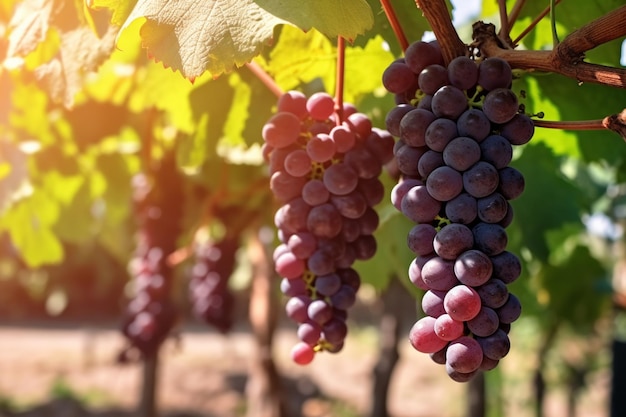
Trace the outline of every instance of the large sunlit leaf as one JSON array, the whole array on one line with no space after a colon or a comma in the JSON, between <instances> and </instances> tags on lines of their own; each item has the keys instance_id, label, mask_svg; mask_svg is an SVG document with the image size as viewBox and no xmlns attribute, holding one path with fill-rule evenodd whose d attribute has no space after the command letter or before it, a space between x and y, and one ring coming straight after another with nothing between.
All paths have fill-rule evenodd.
<instances>
[{"instance_id":1,"label":"large sunlit leaf","mask_svg":"<svg viewBox=\"0 0 626 417\"><path fill-rule=\"evenodd\" d=\"M6 58L7 60L23 58L36 49L40 42L45 40L49 27L53 6L52 0L27 0L18 4L9 24L9 43Z\"/></svg>"},{"instance_id":2,"label":"large sunlit leaf","mask_svg":"<svg viewBox=\"0 0 626 417\"><path fill-rule=\"evenodd\" d=\"M342 36L351 40L369 28L373 22L372 12L365 0L320 0L313 2L256 0L212 0L208 1L190 0L139 0L121 30L125 29L138 19L142 19L141 36L143 45L148 49L148 53L167 67L180 71L186 77L193 80L206 71L216 76L243 65L257 55L272 39L275 25L290 24L305 30L316 28L329 37Z\"/></svg>"}]
</instances>

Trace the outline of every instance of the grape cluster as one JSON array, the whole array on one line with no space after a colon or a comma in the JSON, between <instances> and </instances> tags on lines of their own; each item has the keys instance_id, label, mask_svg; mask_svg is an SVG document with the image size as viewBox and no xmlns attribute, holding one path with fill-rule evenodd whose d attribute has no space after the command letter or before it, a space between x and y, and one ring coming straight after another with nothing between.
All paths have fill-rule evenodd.
<instances>
[{"instance_id":1,"label":"grape cluster","mask_svg":"<svg viewBox=\"0 0 626 417\"><path fill-rule=\"evenodd\" d=\"M222 333L226 333L233 327L234 295L228 285L229 279L235 267L236 253L239 246L239 238L228 236L217 242L209 241L199 245L196 250L195 263L191 271L191 278L189 282L189 297L191 301L193 312L196 317L215 327Z\"/></svg>"},{"instance_id":2,"label":"grape cluster","mask_svg":"<svg viewBox=\"0 0 626 417\"><path fill-rule=\"evenodd\" d=\"M522 309L518 298L509 292L506 285L518 278L521 272L521 264L517 256L506 250L508 240L505 228L512 222L513 210L509 201L518 197L524 189L524 178L520 172L509 166L512 156L512 146L527 143L535 131L531 118L521 112L516 94L511 90L512 72L508 62L498 58L487 58L478 62L466 56L455 57L446 67L437 43L420 41L408 46L404 58L391 63L383 75L383 83L387 90L395 94L397 106L387 113L386 122L388 131L399 138L393 150L402 178L392 191L391 200L395 207L416 224L408 233L407 245L417 255L409 268L409 276L413 284L426 291L421 301L425 316L416 322L410 332L410 342L416 350L429 354L436 363L445 364L448 375L458 382L469 381L479 370L492 370L511 348L508 334L511 323L519 317Z\"/></svg>"},{"instance_id":3,"label":"grape cluster","mask_svg":"<svg viewBox=\"0 0 626 417\"><path fill-rule=\"evenodd\" d=\"M151 175L139 174L133 178L133 202L134 212L137 222L137 246L129 267L130 272L133 277L133 295L123 314L122 331L131 345L122 351L119 360L126 361L131 353L135 350L145 357L153 356L178 321L178 310L171 298L171 289L175 271L166 261L167 256L176 249L176 240L180 232L180 222L182 215L182 177L177 168L174 153L168 151Z\"/></svg>"},{"instance_id":4,"label":"grape cluster","mask_svg":"<svg viewBox=\"0 0 626 417\"><path fill-rule=\"evenodd\" d=\"M289 299L286 305L286 314L298 324L297 334L300 340L292 349L292 359L299 364L309 363L318 351L337 352L342 349L347 332L346 320L348 308L353 305L361 279L352 266L355 261L370 259L376 252L376 239L372 236L380 220L373 207L384 199L384 188L378 177L381 173L383 165L393 158L393 137L383 130L373 127L369 118L347 103L337 112L333 98L327 93L319 92L307 97L300 92L290 91L279 97L277 113L269 119L263 129L264 153L270 168L270 186L275 197L283 204L274 215L280 242L274 252L275 269L282 278L281 290Z\"/></svg>"}]
</instances>

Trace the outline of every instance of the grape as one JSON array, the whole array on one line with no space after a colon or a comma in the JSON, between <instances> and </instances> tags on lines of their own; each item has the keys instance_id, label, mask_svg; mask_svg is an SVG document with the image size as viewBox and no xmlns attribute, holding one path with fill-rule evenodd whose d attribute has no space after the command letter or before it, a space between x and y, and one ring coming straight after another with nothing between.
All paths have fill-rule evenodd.
<instances>
[{"instance_id":1,"label":"grape","mask_svg":"<svg viewBox=\"0 0 626 417\"><path fill-rule=\"evenodd\" d=\"M366 201L369 207L373 207L379 203L384 199L385 195L385 190L384 186L380 180L376 177L374 178L366 179L360 178L357 186L357 190L362 194Z\"/></svg>"},{"instance_id":2,"label":"grape","mask_svg":"<svg viewBox=\"0 0 626 417\"><path fill-rule=\"evenodd\" d=\"M353 219L358 219L364 214L368 207L367 202L361 193L356 191L346 195L333 195L330 200L332 204L336 207L339 212L343 217Z\"/></svg>"},{"instance_id":3,"label":"grape","mask_svg":"<svg viewBox=\"0 0 626 417\"><path fill-rule=\"evenodd\" d=\"M298 138L300 134L300 119L292 113L285 112L281 112L276 114L264 125L262 133L263 138L267 144L275 148L283 148L295 142Z\"/></svg>"},{"instance_id":4,"label":"grape","mask_svg":"<svg viewBox=\"0 0 626 417\"><path fill-rule=\"evenodd\" d=\"M466 336L462 336L451 342L448 346L446 354L446 365L459 373L465 374L473 372L477 370L482 362L483 358L483 351L480 344L476 340Z\"/></svg>"},{"instance_id":5,"label":"grape","mask_svg":"<svg viewBox=\"0 0 626 417\"><path fill-rule=\"evenodd\" d=\"M326 93L317 93L308 98L301 93L288 92L279 99L280 114L272 116L264 128L263 156L270 166L270 187L276 198L283 204L276 212L274 219L280 244L274 252L273 257L276 271L282 276L281 291L290 298L286 305L286 314L300 324L297 333L303 344L295 345L292 355L295 361L302 364L310 362L316 352L327 351L335 354L342 349L347 332L346 323L347 311L355 302L361 279L351 265L358 259L365 260L374 256L377 246L373 235L380 221L377 213L372 207L384 198L384 187L378 177L382 172L382 165L388 163L404 143L396 148L393 136L382 129L374 128L366 115L358 112L354 106L344 103L342 111L336 113L334 98ZM198 293L208 293L208 284L193 284ZM418 77L411 72L412 84L411 89L416 88ZM408 189L401 191L403 197ZM417 171L416 160L413 169Z\"/></svg>"},{"instance_id":6,"label":"grape","mask_svg":"<svg viewBox=\"0 0 626 417\"><path fill-rule=\"evenodd\" d=\"M355 250L355 254L357 259L361 260L365 260L369 259L373 257L376 251L377 247L376 241L374 237L370 235L361 235L358 239L352 242L352 246Z\"/></svg>"},{"instance_id":7,"label":"grape","mask_svg":"<svg viewBox=\"0 0 626 417\"><path fill-rule=\"evenodd\" d=\"M478 84L488 91L497 89L498 88L507 88L510 84L512 80L512 71L510 66L507 61L496 57L488 58L480 62L478 70Z\"/></svg>"},{"instance_id":8,"label":"grape","mask_svg":"<svg viewBox=\"0 0 626 417\"><path fill-rule=\"evenodd\" d=\"M355 147L356 137L355 133L350 130L347 126L342 125L340 126L336 126L330 131L329 135L334 143L334 149L339 153L344 153Z\"/></svg>"},{"instance_id":9,"label":"grape","mask_svg":"<svg viewBox=\"0 0 626 417\"><path fill-rule=\"evenodd\" d=\"M453 223L443 227L439 232L437 232L433 242L433 246L436 253L442 258L448 260L454 260L463 252L470 249L473 245L473 235L471 230L465 225L456 223Z\"/></svg>"},{"instance_id":10,"label":"grape","mask_svg":"<svg viewBox=\"0 0 626 417\"><path fill-rule=\"evenodd\" d=\"M368 116L362 113L356 112L347 116L346 123L350 128L357 136L357 138L366 139L370 135L373 126L371 121Z\"/></svg>"},{"instance_id":11,"label":"grape","mask_svg":"<svg viewBox=\"0 0 626 417\"><path fill-rule=\"evenodd\" d=\"M368 206L362 216L358 218L360 225L360 235L371 235L375 232L378 227L380 220L378 214L375 210Z\"/></svg>"},{"instance_id":12,"label":"grape","mask_svg":"<svg viewBox=\"0 0 626 417\"><path fill-rule=\"evenodd\" d=\"M456 122L456 124L459 136L465 136L473 138L478 142L482 142L489 134L491 130L491 125L489 120L482 111L471 108L461 114Z\"/></svg>"},{"instance_id":13,"label":"grape","mask_svg":"<svg viewBox=\"0 0 626 417\"><path fill-rule=\"evenodd\" d=\"M485 337L476 337L475 339L482 349L484 355L493 360L499 360L505 357L508 353L510 349L510 341L506 333L499 328L496 332L489 336Z\"/></svg>"},{"instance_id":14,"label":"grape","mask_svg":"<svg viewBox=\"0 0 626 417\"><path fill-rule=\"evenodd\" d=\"M456 170L447 166L443 166L434 170L428 177L426 181L426 186L429 194L435 199L439 201L448 201L459 195L462 192L464 183L462 175Z\"/></svg>"},{"instance_id":15,"label":"grape","mask_svg":"<svg viewBox=\"0 0 626 417\"><path fill-rule=\"evenodd\" d=\"M468 329L476 336L485 337L490 336L498 330L500 322L498 315L494 310L488 307L481 307L479 313L472 319L467 322Z\"/></svg>"},{"instance_id":16,"label":"grape","mask_svg":"<svg viewBox=\"0 0 626 417\"><path fill-rule=\"evenodd\" d=\"M392 64L384 70L382 77L382 82L385 88L389 91L396 94L404 93L413 87L416 82L416 76L406 63L400 62Z\"/></svg>"},{"instance_id":17,"label":"grape","mask_svg":"<svg viewBox=\"0 0 626 417\"><path fill-rule=\"evenodd\" d=\"M315 206L323 204L329 201L330 193L328 189L322 180L316 179L312 179L305 183L302 189L302 198L307 204L311 206Z\"/></svg>"},{"instance_id":18,"label":"grape","mask_svg":"<svg viewBox=\"0 0 626 417\"><path fill-rule=\"evenodd\" d=\"M498 224L481 223L476 224L472 229L472 232L474 236L475 247L485 253L486 255L491 256L496 255L504 251L508 242L508 238L505 229Z\"/></svg>"},{"instance_id":19,"label":"grape","mask_svg":"<svg viewBox=\"0 0 626 417\"><path fill-rule=\"evenodd\" d=\"M410 330L409 335L409 339L412 346L417 350L424 353L433 353L438 351L445 347L448 342L439 338L434 331L435 318L426 316L416 322Z\"/></svg>"},{"instance_id":20,"label":"grape","mask_svg":"<svg viewBox=\"0 0 626 417\"><path fill-rule=\"evenodd\" d=\"M434 328L435 332L439 338L447 341L451 341L456 339L462 336L464 331L464 326L463 322L452 319L448 314L443 314L436 318Z\"/></svg>"},{"instance_id":21,"label":"grape","mask_svg":"<svg viewBox=\"0 0 626 417\"><path fill-rule=\"evenodd\" d=\"M454 264L454 271L455 275L460 282L469 286L476 287L485 284L489 279L493 271L493 266L489 257L482 252L478 250L471 249L459 255Z\"/></svg>"},{"instance_id":22,"label":"grape","mask_svg":"<svg viewBox=\"0 0 626 417\"><path fill-rule=\"evenodd\" d=\"M425 144L431 149L435 151L442 152L448 143L460 134L457 129L457 125L453 120L439 118L430 123L425 133Z\"/></svg>"},{"instance_id":23,"label":"grape","mask_svg":"<svg viewBox=\"0 0 626 417\"><path fill-rule=\"evenodd\" d=\"M472 167L463 173L463 187L467 193L476 198L486 197L497 189L499 184L499 178L498 171L490 164L483 161L479 161Z\"/></svg>"},{"instance_id":24,"label":"grape","mask_svg":"<svg viewBox=\"0 0 626 417\"><path fill-rule=\"evenodd\" d=\"M428 290L429 288L427 284L423 280L421 271L424 265L431 257L417 257L410 264L408 273L410 281L417 287L423 290Z\"/></svg>"},{"instance_id":25,"label":"grape","mask_svg":"<svg viewBox=\"0 0 626 417\"><path fill-rule=\"evenodd\" d=\"M335 265L334 258L334 254L328 252L320 249L318 249L308 258L306 264L306 268L312 273L316 275L324 275L333 272Z\"/></svg>"},{"instance_id":26,"label":"grape","mask_svg":"<svg viewBox=\"0 0 626 417\"><path fill-rule=\"evenodd\" d=\"M295 278L299 276L303 273L305 268L305 264L303 260L297 258L292 252L288 252L278 257L275 263L275 267L278 274L288 279Z\"/></svg>"},{"instance_id":27,"label":"grape","mask_svg":"<svg viewBox=\"0 0 626 417\"><path fill-rule=\"evenodd\" d=\"M415 109L415 107L411 105L407 104L402 104L395 107L387 113L385 120L385 124L388 131L390 133L394 136L399 137L400 135L400 123L403 117L410 111Z\"/></svg>"},{"instance_id":28,"label":"grape","mask_svg":"<svg viewBox=\"0 0 626 417\"><path fill-rule=\"evenodd\" d=\"M419 74L418 81L420 89L426 94L433 95L440 88L449 84L448 71L444 66L437 64L432 64L423 69Z\"/></svg>"},{"instance_id":29,"label":"grape","mask_svg":"<svg viewBox=\"0 0 626 417\"><path fill-rule=\"evenodd\" d=\"M317 92L309 97L306 103L306 108L310 116L315 120L324 121L330 117L334 111L335 102L333 98L330 94L323 92Z\"/></svg>"},{"instance_id":30,"label":"grape","mask_svg":"<svg viewBox=\"0 0 626 417\"><path fill-rule=\"evenodd\" d=\"M481 149L476 141L468 137L457 137L448 143L443 152L443 159L446 165L458 171L465 171L481 159Z\"/></svg>"},{"instance_id":31,"label":"grape","mask_svg":"<svg viewBox=\"0 0 626 417\"><path fill-rule=\"evenodd\" d=\"M297 336L300 340L308 345L312 346L316 345L321 336L321 327L317 323L310 321L299 324L297 330Z\"/></svg>"},{"instance_id":32,"label":"grape","mask_svg":"<svg viewBox=\"0 0 626 417\"><path fill-rule=\"evenodd\" d=\"M308 141L306 147L306 151L311 160L317 162L325 162L330 160L333 156L336 150L335 143L329 134L323 133L317 133Z\"/></svg>"},{"instance_id":33,"label":"grape","mask_svg":"<svg viewBox=\"0 0 626 417\"><path fill-rule=\"evenodd\" d=\"M296 197L300 196L302 188L306 182L306 179L302 177L295 177L284 171L277 171L270 177L270 188L278 200L285 202L289 201Z\"/></svg>"},{"instance_id":34,"label":"grape","mask_svg":"<svg viewBox=\"0 0 626 417\"><path fill-rule=\"evenodd\" d=\"M405 216L416 223L425 223L433 220L434 218L439 212L441 208L441 203L431 196L426 186L418 185L409 190L402 199L401 204L401 211Z\"/></svg>"},{"instance_id":35,"label":"grape","mask_svg":"<svg viewBox=\"0 0 626 417\"><path fill-rule=\"evenodd\" d=\"M345 195L354 191L359 183L359 178L354 170L349 165L343 164L333 164L327 168L324 172L323 182L330 193L337 195Z\"/></svg>"},{"instance_id":36,"label":"grape","mask_svg":"<svg viewBox=\"0 0 626 417\"><path fill-rule=\"evenodd\" d=\"M311 209L306 218L307 229L317 237L324 237L331 238L336 236L341 232L342 224L342 216L332 204L327 203L311 208Z\"/></svg>"},{"instance_id":37,"label":"grape","mask_svg":"<svg viewBox=\"0 0 626 417\"><path fill-rule=\"evenodd\" d=\"M450 289L444 299L444 306L446 313L450 315L453 319L460 321L466 321L470 320L476 316L480 310L481 306L481 302L479 294L472 288L466 285L460 284Z\"/></svg>"},{"instance_id":38,"label":"grape","mask_svg":"<svg viewBox=\"0 0 626 417\"><path fill-rule=\"evenodd\" d=\"M510 294L507 300L501 307L497 309L497 314L499 319L501 323L508 324L512 323L518 319L521 313L521 305L518 298L514 294Z\"/></svg>"},{"instance_id":39,"label":"grape","mask_svg":"<svg viewBox=\"0 0 626 417\"><path fill-rule=\"evenodd\" d=\"M432 112L438 117L455 120L468 108L467 99L463 91L453 86L448 85L439 89L433 96L431 107L432 107Z\"/></svg>"},{"instance_id":40,"label":"grape","mask_svg":"<svg viewBox=\"0 0 626 417\"><path fill-rule=\"evenodd\" d=\"M387 164L392 160L394 155L392 150L395 143L393 136L387 131L377 128L372 128L372 132L367 137L365 141L365 145L372 155L382 164Z\"/></svg>"},{"instance_id":41,"label":"grape","mask_svg":"<svg viewBox=\"0 0 626 417\"><path fill-rule=\"evenodd\" d=\"M415 147L425 146L425 134L428 127L435 119L435 115L427 110L419 109L414 109L405 114L400 123L400 138L408 145Z\"/></svg>"},{"instance_id":42,"label":"grape","mask_svg":"<svg viewBox=\"0 0 626 417\"><path fill-rule=\"evenodd\" d=\"M329 343L334 344L338 344L342 343L346 336L348 330L346 325L344 321L336 318L333 318L326 323L323 327L322 334L322 338Z\"/></svg>"},{"instance_id":43,"label":"grape","mask_svg":"<svg viewBox=\"0 0 626 417\"><path fill-rule=\"evenodd\" d=\"M497 170L505 167L511 162L513 150L510 142L502 136L498 135L491 135L480 143L480 149L483 160L493 165Z\"/></svg>"},{"instance_id":44,"label":"grape","mask_svg":"<svg viewBox=\"0 0 626 417\"><path fill-rule=\"evenodd\" d=\"M405 51L405 60L410 69L416 74L420 74L423 69L429 65L436 64L443 64L443 58L440 51L436 47L429 43L421 41L410 44Z\"/></svg>"},{"instance_id":45,"label":"grape","mask_svg":"<svg viewBox=\"0 0 626 417\"><path fill-rule=\"evenodd\" d=\"M499 184L498 191L508 200L513 200L521 195L525 187L525 181L523 175L519 171L512 167L509 166L499 170Z\"/></svg>"},{"instance_id":46,"label":"grape","mask_svg":"<svg viewBox=\"0 0 626 417\"><path fill-rule=\"evenodd\" d=\"M477 218L477 202L475 198L466 193L462 193L446 203L445 212L447 218L451 221L455 223L470 224Z\"/></svg>"},{"instance_id":47,"label":"grape","mask_svg":"<svg viewBox=\"0 0 626 417\"><path fill-rule=\"evenodd\" d=\"M501 307L508 300L509 294L508 290L505 284L500 279L491 278L486 283L481 286L476 288L476 290L480 297L482 305L494 309Z\"/></svg>"},{"instance_id":48,"label":"grape","mask_svg":"<svg viewBox=\"0 0 626 417\"><path fill-rule=\"evenodd\" d=\"M280 285L281 292L287 296L292 297L303 295L307 295L308 294L306 285L305 281L298 279L293 279L291 280L286 278L282 278Z\"/></svg>"},{"instance_id":49,"label":"grape","mask_svg":"<svg viewBox=\"0 0 626 417\"><path fill-rule=\"evenodd\" d=\"M283 94L279 99L277 105L278 112L288 112L293 114L300 119L304 119L308 115L306 107L307 103L307 97L303 93L296 91L288 91Z\"/></svg>"},{"instance_id":50,"label":"grape","mask_svg":"<svg viewBox=\"0 0 626 417\"><path fill-rule=\"evenodd\" d=\"M347 152L344 156L344 163L352 168L360 178L369 179L378 177L382 171L382 167L380 161L370 152L364 147L357 147Z\"/></svg>"},{"instance_id":51,"label":"grape","mask_svg":"<svg viewBox=\"0 0 626 417\"><path fill-rule=\"evenodd\" d=\"M426 286L430 289L442 291L447 291L453 288L459 283L454 274L454 263L451 261L445 260L439 257L433 257L426 262L421 269L421 277Z\"/></svg>"},{"instance_id":52,"label":"grape","mask_svg":"<svg viewBox=\"0 0 626 417\"><path fill-rule=\"evenodd\" d=\"M508 209L508 202L500 193L495 192L488 196L477 200L477 204L478 216L481 221L488 223L498 223L505 217Z\"/></svg>"},{"instance_id":53,"label":"grape","mask_svg":"<svg viewBox=\"0 0 626 417\"><path fill-rule=\"evenodd\" d=\"M444 364L451 380L467 382L480 371L493 369L508 351L510 343L506 334L521 312L519 300L509 293L506 284L514 281L521 275L521 264L516 256L506 250L508 239L505 229L513 220L513 209L509 200L517 198L524 190L524 179L520 172L509 166L513 155L513 145L528 143L534 132L534 122L525 114L511 88L512 74L510 64L499 58L480 59L478 63L466 56L455 57L445 68L439 44L419 41L406 48L405 58L394 61L385 73L385 84L395 96L397 106L386 114L385 124L392 135L400 137L393 147L394 163L390 168L401 178L391 192L391 203L415 224L407 234L407 247L416 254L407 271L410 281L425 292L422 298L422 308L428 316L417 321L410 332L410 342L417 350L428 353L436 363ZM372 226L360 231L366 236L380 219L372 217ZM346 227L344 235L357 236L356 227ZM365 195L365 188L359 186L357 190ZM403 87L392 87L394 81ZM404 70L404 75L391 76ZM407 67L416 75L410 76Z\"/></svg>"},{"instance_id":54,"label":"grape","mask_svg":"<svg viewBox=\"0 0 626 417\"><path fill-rule=\"evenodd\" d=\"M425 256L430 254L434 251L433 244L433 240L437 234L436 230L431 224L423 223L414 226L409 233L407 239L407 244L410 249L419 256Z\"/></svg>"},{"instance_id":55,"label":"grape","mask_svg":"<svg viewBox=\"0 0 626 417\"><path fill-rule=\"evenodd\" d=\"M520 276L522 267L519 258L511 252L505 251L495 256L491 256L491 260L493 265L493 276L506 284L509 284L513 282Z\"/></svg>"},{"instance_id":56,"label":"grape","mask_svg":"<svg viewBox=\"0 0 626 417\"><path fill-rule=\"evenodd\" d=\"M300 342L293 346L291 353L291 357L294 362L300 365L304 365L310 363L314 359L315 353L312 346L304 342Z\"/></svg>"},{"instance_id":57,"label":"grape","mask_svg":"<svg viewBox=\"0 0 626 417\"><path fill-rule=\"evenodd\" d=\"M399 182L393 188L391 192L391 201L395 208L399 211L401 211L401 202L404 197L409 190L414 187L420 185L424 185L422 181L416 179L412 179L404 179Z\"/></svg>"},{"instance_id":58,"label":"grape","mask_svg":"<svg viewBox=\"0 0 626 417\"><path fill-rule=\"evenodd\" d=\"M418 171L420 175L424 178L428 177L433 170L439 167L444 165L443 154L432 150L429 150L420 157L418 164Z\"/></svg>"},{"instance_id":59,"label":"grape","mask_svg":"<svg viewBox=\"0 0 626 417\"><path fill-rule=\"evenodd\" d=\"M451 84L462 90L467 90L475 86L478 80L478 65L471 59L465 56L459 56L450 61L448 68L448 75Z\"/></svg>"},{"instance_id":60,"label":"grape","mask_svg":"<svg viewBox=\"0 0 626 417\"><path fill-rule=\"evenodd\" d=\"M308 308L311 302L310 297L302 295L300 296L293 297L288 300L285 306L285 309L288 317L298 323L303 323L308 320Z\"/></svg>"},{"instance_id":61,"label":"grape","mask_svg":"<svg viewBox=\"0 0 626 417\"><path fill-rule=\"evenodd\" d=\"M330 297L330 301L333 306L338 309L346 310L351 307L355 303L356 299L356 293L355 289L351 286L347 285L342 285L338 291Z\"/></svg>"},{"instance_id":62,"label":"grape","mask_svg":"<svg viewBox=\"0 0 626 417\"><path fill-rule=\"evenodd\" d=\"M517 114L512 119L502 126L501 132L500 134L507 139L513 145L522 145L528 142L532 137L534 133L534 123L526 114Z\"/></svg>"},{"instance_id":63,"label":"grape","mask_svg":"<svg viewBox=\"0 0 626 417\"><path fill-rule=\"evenodd\" d=\"M447 314L444 307L444 298L447 292L445 291L432 290L428 290L423 294L421 305L423 310L425 314L432 317L437 318L444 314Z\"/></svg>"},{"instance_id":64,"label":"grape","mask_svg":"<svg viewBox=\"0 0 626 417\"><path fill-rule=\"evenodd\" d=\"M330 296L334 294L338 291L342 284L341 279L336 273L333 273L325 275L317 276L315 280L315 289L317 293L323 296Z\"/></svg>"},{"instance_id":65,"label":"grape","mask_svg":"<svg viewBox=\"0 0 626 417\"><path fill-rule=\"evenodd\" d=\"M508 122L517 114L519 107L517 96L512 91L507 88L497 88L486 95L483 104L483 112L492 123L502 124Z\"/></svg>"}]
</instances>

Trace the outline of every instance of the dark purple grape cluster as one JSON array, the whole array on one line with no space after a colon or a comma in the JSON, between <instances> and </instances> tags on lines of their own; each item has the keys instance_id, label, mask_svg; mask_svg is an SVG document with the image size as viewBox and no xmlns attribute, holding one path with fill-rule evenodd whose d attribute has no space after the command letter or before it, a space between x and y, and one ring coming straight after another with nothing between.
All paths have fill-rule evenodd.
<instances>
[{"instance_id":1,"label":"dark purple grape cluster","mask_svg":"<svg viewBox=\"0 0 626 417\"><path fill-rule=\"evenodd\" d=\"M410 332L410 342L416 350L429 354L436 363L445 364L448 375L455 381L469 381L479 370L492 370L510 349L509 325L519 317L522 309L518 298L509 292L506 285L518 278L521 272L521 264L517 256L506 250L508 239L505 229L512 221L513 211L509 201L518 197L524 189L524 178L520 172L509 166L513 152L512 146L527 143L535 131L531 118L521 112L517 97L511 89L512 72L508 62L498 58L483 59L478 62L466 56L455 57L446 67L437 43L419 42L409 45L403 58L392 63L383 74L383 85L396 96L397 106L387 113L386 122L388 131L399 139L393 149L401 179L392 191L391 200L395 207L416 224L408 233L407 245L417 255L409 268L409 276L414 285L426 291L421 302L426 316L417 321Z\"/></svg>"},{"instance_id":2,"label":"dark purple grape cluster","mask_svg":"<svg viewBox=\"0 0 626 417\"><path fill-rule=\"evenodd\" d=\"M173 267L167 263L167 256L176 249L176 241L180 232L180 222L182 215L182 205L183 197L182 176L178 171L174 153L168 151L151 174L138 174L133 179L133 206L137 224L137 245L129 270L134 279L133 295L123 315L122 324L122 331L131 345L120 353L120 361L127 361L135 350L145 357L154 355L177 322L179 314L178 309L171 298L171 289L174 276Z\"/></svg>"},{"instance_id":3,"label":"dark purple grape cluster","mask_svg":"<svg viewBox=\"0 0 626 417\"><path fill-rule=\"evenodd\" d=\"M216 328L222 333L227 333L232 328L234 316L234 294L227 284L236 264L236 252L239 246L239 238L227 236L218 242L208 241L197 246L194 265L191 270L191 278L189 282L189 295L194 315L199 319Z\"/></svg>"},{"instance_id":4,"label":"dark purple grape cluster","mask_svg":"<svg viewBox=\"0 0 626 417\"><path fill-rule=\"evenodd\" d=\"M347 104L337 113L333 99L329 94L321 92L308 97L299 92L291 91L280 96L277 112L263 128L264 152L270 167L270 185L274 195L282 204L274 216L280 242L274 253L275 269L282 278L281 291L289 297L286 306L287 315L298 324L297 334L300 340L292 349L292 358L296 363L305 364L313 360L315 353L321 351L337 352L342 349L347 332L346 320L348 308L354 304L361 277L351 266L357 260L365 260L374 256L377 246L373 234L379 224L379 217L373 207L384 199L384 187L378 178L384 165L392 159L394 138L385 131L374 127L368 117Z\"/></svg>"}]
</instances>

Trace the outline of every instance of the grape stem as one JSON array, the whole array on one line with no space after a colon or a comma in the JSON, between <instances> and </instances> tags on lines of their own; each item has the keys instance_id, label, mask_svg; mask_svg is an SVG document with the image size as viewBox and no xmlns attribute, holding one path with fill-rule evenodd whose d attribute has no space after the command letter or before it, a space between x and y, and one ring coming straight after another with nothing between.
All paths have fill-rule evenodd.
<instances>
[{"instance_id":1,"label":"grape stem","mask_svg":"<svg viewBox=\"0 0 626 417\"><path fill-rule=\"evenodd\" d=\"M506 0L498 0L499 11L500 19L500 26L499 35L501 38L508 39L509 35L509 19L507 13Z\"/></svg>"},{"instance_id":2,"label":"grape stem","mask_svg":"<svg viewBox=\"0 0 626 417\"><path fill-rule=\"evenodd\" d=\"M337 52L336 75L335 98L335 111L338 116L336 122L339 127L343 122L343 99L344 85L345 63L345 39L339 35L337 42Z\"/></svg>"},{"instance_id":3,"label":"grape stem","mask_svg":"<svg viewBox=\"0 0 626 417\"><path fill-rule=\"evenodd\" d=\"M421 9L425 17L428 21L439 43L446 65L453 59L459 56L467 55L468 51L467 47L460 38L456 30L453 25L445 0L415 0L417 7Z\"/></svg>"},{"instance_id":4,"label":"grape stem","mask_svg":"<svg viewBox=\"0 0 626 417\"><path fill-rule=\"evenodd\" d=\"M271 76L255 61L251 61L246 63L246 67L272 92L278 99L284 92Z\"/></svg>"},{"instance_id":5,"label":"grape stem","mask_svg":"<svg viewBox=\"0 0 626 417\"><path fill-rule=\"evenodd\" d=\"M528 26L514 41L513 39L512 45L517 45L527 34L531 32L540 21L550 12L551 6L547 6ZM559 4L561 0L555 0L554 6Z\"/></svg>"},{"instance_id":6,"label":"grape stem","mask_svg":"<svg viewBox=\"0 0 626 417\"><path fill-rule=\"evenodd\" d=\"M602 130L606 129L611 130L617 133L626 141L626 108L620 113L611 115L602 119L581 121L557 121L533 120L534 125L537 127L570 130Z\"/></svg>"},{"instance_id":7,"label":"grape stem","mask_svg":"<svg viewBox=\"0 0 626 417\"><path fill-rule=\"evenodd\" d=\"M522 9L526 2L526 0L517 0L514 5L509 14L508 19L508 24L509 32L511 29L514 25ZM508 34L510 37L510 32ZM561 0L556 0L559 1Z\"/></svg>"},{"instance_id":8,"label":"grape stem","mask_svg":"<svg viewBox=\"0 0 626 417\"><path fill-rule=\"evenodd\" d=\"M402 51L406 51L409 45L409 43L403 30L396 14L389 0L379 0L382 6L388 21L389 22L396 37L402 49Z\"/></svg>"},{"instance_id":9,"label":"grape stem","mask_svg":"<svg viewBox=\"0 0 626 417\"><path fill-rule=\"evenodd\" d=\"M552 51L521 51L504 48L496 35L494 25L481 22L475 23L473 27L474 46L480 49L482 57L499 57L507 61L513 68L529 69L557 73L576 80L580 83L587 82L607 85L615 87L626 88L626 69L606 66L584 62L584 52L602 44L626 35L626 27L623 23L626 19L626 5L618 8L580 28L569 35Z\"/></svg>"}]
</instances>

